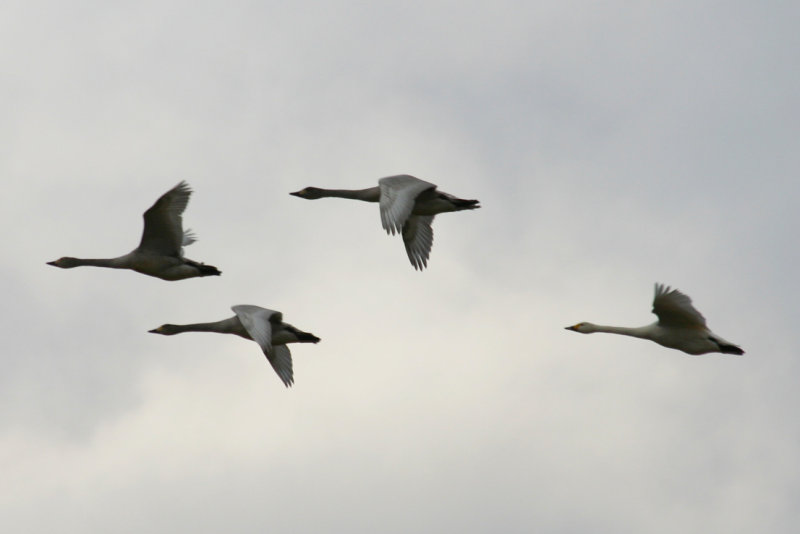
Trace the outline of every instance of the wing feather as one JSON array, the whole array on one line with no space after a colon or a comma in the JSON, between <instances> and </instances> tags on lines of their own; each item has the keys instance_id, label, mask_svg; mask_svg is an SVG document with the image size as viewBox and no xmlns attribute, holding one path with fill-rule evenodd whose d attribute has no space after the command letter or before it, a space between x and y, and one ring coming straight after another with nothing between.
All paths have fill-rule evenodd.
<instances>
[{"instance_id":1,"label":"wing feather","mask_svg":"<svg viewBox=\"0 0 800 534\"><path fill-rule=\"evenodd\" d=\"M433 234L432 223L435 216L410 216L403 227L402 234L405 246L409 260L416 270L423 270L427 265L427 261L429 257L433 242Z\"/></svg>"},{"instance_id":2,"label":"wing feather","mask_svg":"<svg viewBox=\"0 0 800 534\"><path fill-rule=\"evenodd\" d=\"M267 359L286 387L290 387L293 383L293 370L290 350L284 345L272 345L273 326L278 327L282 322L282 313L252 305L235 305L232 309L252 339L258 343Z\"/></svg>"},{"instance_id":3,"label":"wing feather","mask_svg":"<svg viewBox=\"0 0 800 534\"><path fill-rule=\"evenodd\" d=\"M266 354L268 360L279 377L286 387L290 387L293 383L293 364L290 349L285 345L277 345L273 347L271 354Z\"/></svg>"},{"instance_id":4,"label":"wing feather","mask_svg":"<svg viewBox=\"0 0 800 534\"><path fill-rule=\"evenodd\" d=\"M428 189L435 189L435 185L409 175L398 175L379 179L380 197L380 210L382 225L387 232L393 234L402 232L403 226L412 213L417 196Z\"/></svg>"},{"instance_id":5,"label":"wing feather","mask_svg":"<svg viewBox=\"0 0 800 534\"><path fill-rule=\"evenodd\" d=\"M677 290L671 290L670 287L660 284L655 284L655 295L653 303L653 313L657 315L662 326L677 327L706 327L706 323L705 319L701 313L693 307L691 300L688 296Z\"/></svg>"},{"instance_id":6,"label":"wing feather","mask_svg":"<svg viewBox=\"0 0 800 534\"><path fill-rule=\"evenodd\" d=\"M182 246L188 246L196 242L197 238L195 233L190 229L188 229L183 232Z\"/></svg>"},{"instance_id":7,"label":"wing feather","mask_svg":"<svg viewBox=\"0 0 800 534\"><path fill-rule=\"evenodd\" d=\"M281 319L281 314L277 312L252 305L236 305L231 308L237 316L246 330L253 340L259 344L266 355L272 350L272 322L277 315L279 322Z\"/></svg>"},{"instance_id":8,"label":"wing feather","mask_svg":"<svg viewBox=\"0 0 800 534\"><path fill-rule=\"evenodd\" d=\"M173 188L161 196L144 214L144 228L139 247L140 251L155 253L161 255L180 256L185 237L182 228L182 214L187 207L192 191L186 181L182 181Z\"/></svg>"}]
</instances>

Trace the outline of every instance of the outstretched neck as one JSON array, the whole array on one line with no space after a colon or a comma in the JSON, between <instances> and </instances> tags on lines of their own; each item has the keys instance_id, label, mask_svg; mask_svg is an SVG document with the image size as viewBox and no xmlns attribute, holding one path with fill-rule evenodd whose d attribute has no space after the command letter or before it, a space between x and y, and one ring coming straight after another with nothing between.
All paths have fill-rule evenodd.
<instances>
[{"instance_id":1,"label":"outstretched neck","mask_svg":"<svg viewBox=\"0 0 800 534\"><path fill-rule=\"evenodd\" d=\"M154 331L166 335L173 335L186 332L207 332L233 334L238 335L247 339L251 339L238 318L235 316L224 320L211 322L176 325L171 324L163 325Z\"/></svg>"},{"instance_id":2,"label":"outstretched neck","mask_svg":"<svg viewBox=\"0 0 800 534\"><path fill-rule=\"evenodd\" d=\"M320 189L322 197L327 197L352 199L370 202L379 202L380 196L380 191L379 187L372 187L370 188L354 190L344 189Z\"/></svg>"},{"instance_id":3,"label":"outstretched neck","mask_svg":"<svg viewBox=\"0 0 800 534\"><path fill-rule=\"evenodd\" d=\"M194 332L206 332L225 333L226 331L220 327L220 322L209 322L207 323L197 323L181 325L172 325L172 329L175 333Z\"/></svg>"},{"instance_id":4,"label":"outstretched neck","mask_svg":"<svg viewBox=\"0 0 800 534\"><path fill-rule=\"evenodd\" d=\"M53 265L64 268L72 268L82 266L90 266L122 269L129 268L128 255L112 258L95 259L89 258L74 258L68 257L49 263Z\"/></svg>"},{"instance_id":5,"label":"outstretched neck","mask_svg":"<svg viewBox=\"0 0 800 534\"><path fill-rule=\"evenodd\" d=\"M626 327L618 326L596 325L592 325L591 329L588 333L600 332L605 333L609 333L623 335L645 339L652 339L652 333L650 327L646 326L642 327Z\"/></svg>"}]
</instances>

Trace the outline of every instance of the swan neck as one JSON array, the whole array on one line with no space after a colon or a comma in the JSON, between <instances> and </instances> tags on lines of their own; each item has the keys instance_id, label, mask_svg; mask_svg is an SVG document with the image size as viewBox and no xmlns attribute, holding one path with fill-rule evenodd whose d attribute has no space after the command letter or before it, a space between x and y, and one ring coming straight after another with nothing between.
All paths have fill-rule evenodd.
<instances>
[{"instance_id":1,"label":"swan neck","mask_svg":"<svg viewBox=\"0 0 800 534\"><path fill-rule=\"evenodd\" d=\"M174 325L174 329L177 333L192 332L218 332L215 323L194 323L192 324L178 325Z\"/></svg>"},{"instance_id":2,"label":"swan neck","mask_svg":"<svg viewBox=\"0 0 800 534\"><path fill-rule=\"evenodd\" d=\"M126 257L120 257L116 258L97 259L79 258L75 258L73 262L75 266L90 266L112 268L128 268L127 263L122 259Z\"/></svg>"},{"instance_id":3,"label":"swan neck","mask_svg":"<svg viewBox=\"0 0 800 534\"><path fill-rule=\"evenodd\" d=\"M360 200L368 202L379 202L380 196L380 191L379 187L372 187L370 188L356 190L342 189L321 189L323 196L328 197L351 199Z\"/></svg>"},{"instance_id":4,"label":"swan neck","mask_svg":"<svg viewBox=\"0 0 800 534\"><path fill-rule=\"evenodd\" d=\"M226 320L211 322L180 325L171 325L171 329L176 333L191 332L203 332L226 333L234 333L238 334L233 327L231 319L226 319Z\"/></svg>"},{"instance_id":5,"label":"swan neck","mask_svg":"<svg viewBox=\"0 0 800 534\"><path fill-rule=\"evenodd\" d=\"M596 325L593 328L593 332L597 332L617 334L646 339L651 339L650 331L648 327L628 327L618 326Z\"/></svg>"}]
</instances>

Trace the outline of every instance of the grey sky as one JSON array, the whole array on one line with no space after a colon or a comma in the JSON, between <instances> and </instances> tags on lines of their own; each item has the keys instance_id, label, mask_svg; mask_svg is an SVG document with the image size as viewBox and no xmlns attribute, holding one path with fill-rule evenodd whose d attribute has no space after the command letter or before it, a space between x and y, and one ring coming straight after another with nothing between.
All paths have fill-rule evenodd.
<instances>
[{"instance_id":1,"label":"grey sky","mask_svg":"<svg viewBox=\"0 0 800 534\"><path fill-rule=\"evenodd\" d=\"M800 95L798 7L789 2L661 2L633 7L624 2L430 2L140 3L133 7L104 3L13 2L0 9L0 92L4 114L0 132L0 222L5 229L0 281L5 300L0 348L0 528L5 532L511 532L706 533L790 532L797 523L800 491L797 305ZM481 199L481 210L438 216L429 268L420 274L409 265L401 240L383 233L376 205L340 200L305 201L287 195L305 186L361 188L396 173L414 174L459 197ZM44 264L61 256L108 257L127 253L139 242L143 211L182 178L195 190L183 220L199 237L186 256L218 266L223 277L169 283L130 272L88 268L60 271ZM562 328L581 320L636 326L651 322L652 285L658 280L688 293L715 332L745 348L746 356L690 356L643 341L606 335L580 336ZM293 346L296 385L286 391L254 344L231 336L191 334L167 338L146 333L160 324L222 320L240 302L281 310L287 321L322 338L318 345Z\"/></svg>"}]
</instances>

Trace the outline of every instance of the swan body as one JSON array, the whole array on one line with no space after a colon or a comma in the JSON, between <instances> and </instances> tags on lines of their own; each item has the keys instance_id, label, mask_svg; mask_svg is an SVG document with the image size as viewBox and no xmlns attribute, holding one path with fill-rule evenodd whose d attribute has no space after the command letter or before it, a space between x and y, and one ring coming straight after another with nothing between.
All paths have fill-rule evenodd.
<instances>
[{"instance_id":1,"label":"swan body","mask_svg":"<svg viewBox=\"0 0 800 534\"><path fill-rule=\"evenodd\" d=\"M286 345L290 343L317 343L321 339L310 333L304 332L283 321L282 313L252 305L237 305L232 307L235 316L221 321L181 325L165 324L148 332L166 335L173 335L185 332L212 332L236 335L257 342L275 371L286 387L290 387L294 383L291 353Z\"/></svg>"},{"instance_id":2,"label":"swan body","mask_svg":"<svg viewBox=\"0 0 800 534\"><path fill-rule=\"evenodd\" d=\"M699 311L694 308L689 297L681 292L660 284L656 284L652 312L658 316L658 321L649 325L635 328L597 325L592 323L582 322L565 329L586 334L600 332L619 334L651 340L663 346L679 350L694 355L709 353L720 353L741 355L745 352L739 347L716 335L707 328L705 319Z\"/></svg>"},{"instance_id":3,"label":"swan body","mask_svg":"<svg viewBox=\"0 0 800 534\"><path fill-rule=\"evenodd\" d=\"M464 200L437 190L437 186L409 175L397 175L380 179L377 187L356 190L328 189L309 187L289 194L306 199L333 198L344 198L379 203L382 226L390 234L401 233L408 257L415 269L420 270L426 268L433 242L432 223L435 215L447 212L476 209L480 207L478 200Z\"/></svg>"},{"instance_id":4,"label":"swan body","mask_svg":"<svg viewBox=\"0 0 800 534\"><path fill-rule=\"evenodd\" d=\"M222 274L216 267L197 262L183 257L183 248L197 241L191 230L182 230L182 214L188 204L189 198L192 192L185 180L161 196L144 214L144 229L139 246L130 253L115 258L103 259L87 259L68 257L63 257L47 264L62 268L72 268L80 266L91 266L133 270L137 272L170 281Z\"/></svg>"}]
</instances>

